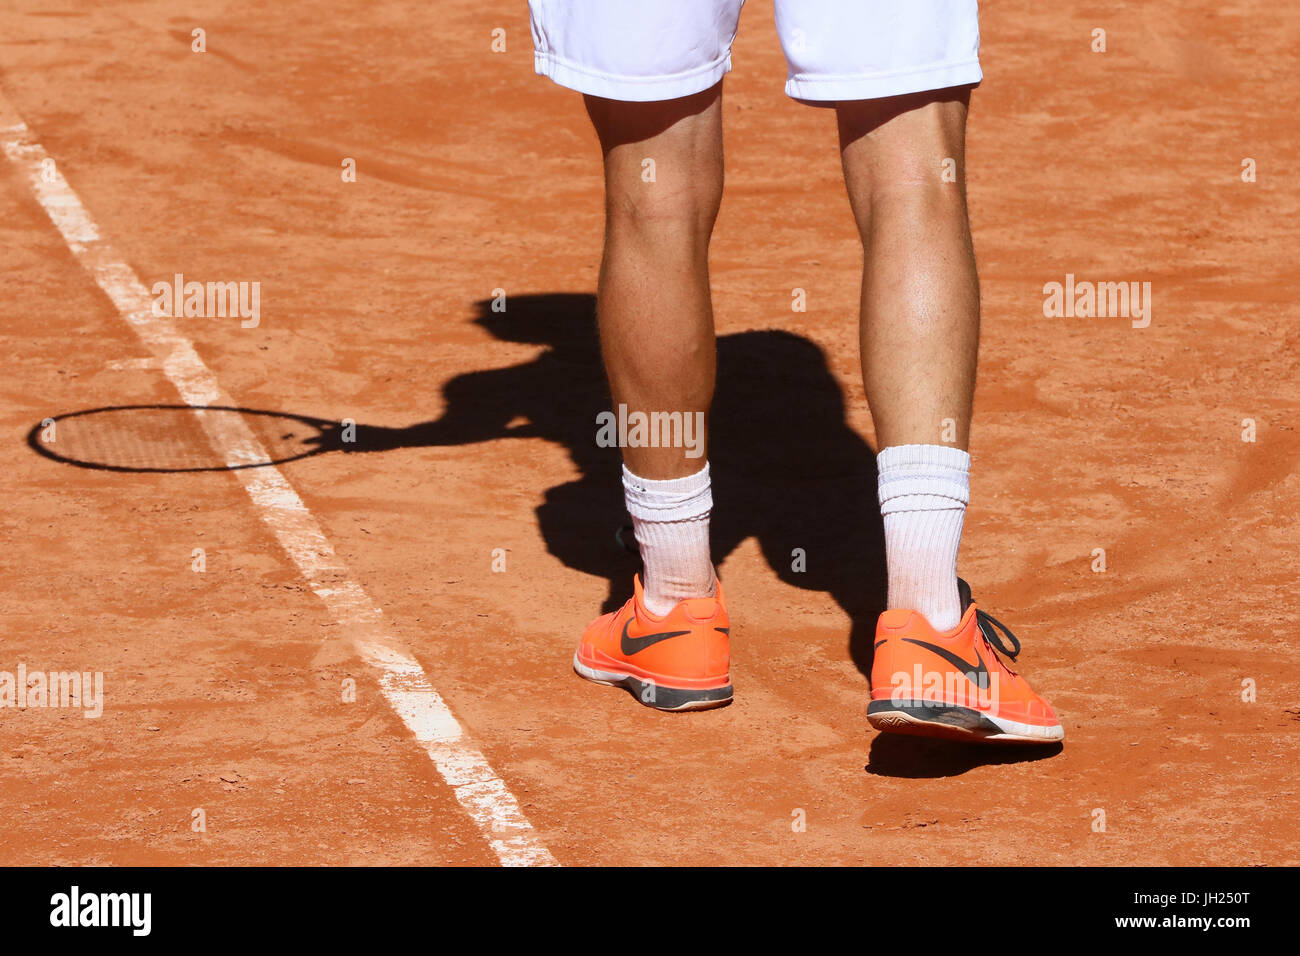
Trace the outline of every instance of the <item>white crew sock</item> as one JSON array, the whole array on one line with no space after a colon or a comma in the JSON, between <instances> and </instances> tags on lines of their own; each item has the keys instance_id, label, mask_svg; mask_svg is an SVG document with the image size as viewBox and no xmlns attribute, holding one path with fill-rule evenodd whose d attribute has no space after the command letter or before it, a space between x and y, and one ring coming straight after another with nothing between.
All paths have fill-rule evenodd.
<instances>
[{"instance_id":1,"label":"white crew sock","mask_svg":"<svg viewBox=\"0 0 1300 956\"><path fill-rule=\"evenodd\" d=\"M878 454L879 500L884 524L888 577L888 608L919 610L937 631L949 631L960 622L961 611L956 572L958 552L969 490L970 457L967 452L949 446L916 444L886 447Z\"/></svg>"},{"instance_id":2,"label":"white crew sock","mask_svg":"<svg viewBox=\"0 0 1300 956\"><path fill-rule=\"evenodd\" d=\"M656 615L668 614L682 599L714 596L715 592L715 572L710 558L709 521L712 503L709 469L707 461L702 470L686 477L664 480L651 480L638 477L623 466L623 482L627 509L633 520L634 532L644 566L642 580L645 607Z\"/></svg>"}]
</instances>

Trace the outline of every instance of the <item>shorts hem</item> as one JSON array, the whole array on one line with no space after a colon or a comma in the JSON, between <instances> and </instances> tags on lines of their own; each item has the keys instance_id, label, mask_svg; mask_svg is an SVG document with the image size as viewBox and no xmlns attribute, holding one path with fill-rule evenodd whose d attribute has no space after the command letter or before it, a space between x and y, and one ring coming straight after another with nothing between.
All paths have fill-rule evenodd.
<instances>
[{"instance_id":1,"label":"shorts hem","mask_svg":"<svg viewBox=\"0 0 1300 956\"><path fill-rule=\"evenodd\" d=\"M967 60L937 64L905 71L856 75L793 75L788 78L785 89L787 95L797 100L812 101L831 101L873 99L978 84L983 78L978 58Z\"/></svg>"},{"instance_id":2,"label":"shorts hem","mask_svg":"<svg viewBox=\"0 0 1300 956\"><path fill-rule=\"evenodd\" d=\"M581 93L625 102L648 102L674 99L698 93L715 85L732 67L730 50L719 58L699 68L682 73L659 76L620 76L593 71L563 59L548 51L535 51L535 73L549 78L559 85Z\"/></svg>"}]
</instances>

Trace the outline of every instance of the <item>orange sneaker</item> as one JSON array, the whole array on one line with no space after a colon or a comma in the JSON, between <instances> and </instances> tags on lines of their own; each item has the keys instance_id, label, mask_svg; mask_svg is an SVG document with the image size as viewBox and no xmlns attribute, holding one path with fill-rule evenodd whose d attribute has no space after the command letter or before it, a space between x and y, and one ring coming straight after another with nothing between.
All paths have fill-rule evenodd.
<instances>
[{"instance_id":1,"label":"orange sneaker","mask_svg":"<svg viewBox=\"0 0 1300 956\"><path fill-rule=\"evenodd\" d=\"M685 599L666 615L657 617L644 606L642 585L638 574L634 581L634 595L619 611L602 616L587 627L572 662L577 674L597 683L627 688L643 704L660 710L679 711L717 707L732 701L733 691L729 676L729 621L720 581L716 587L716 597Z\"/></svg>"},{"instance_id":2,"label":"orange sneaker","mask_svg":"<svg viewBox=\"0 0 1300 956\"><path fill-rule=\"evenodd\" d=\"M1032 690L1027 681L1005 665L998 652L1014 662L1021 644L1005 626L976 607L966 581L958 580L964 615L954 630L937 633L920 612L896 609L883 612L878 621L871 679L872 699L867 711L870 724L880 731L970 741L1045 743L1063 740L1064 730L1050 704ZM1014 645L1014 650L1006 646L995 627Z\"/></svg>"}]
</instances>

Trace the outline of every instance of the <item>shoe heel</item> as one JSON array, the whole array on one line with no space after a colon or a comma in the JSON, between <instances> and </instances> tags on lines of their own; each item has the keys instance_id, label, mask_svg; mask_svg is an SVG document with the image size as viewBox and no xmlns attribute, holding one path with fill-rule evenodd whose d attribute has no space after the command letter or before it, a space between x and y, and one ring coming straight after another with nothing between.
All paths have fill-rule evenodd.
<instances>
[{"instance_id":1,"label":"shoe heel","mask_svg":"<svg viewBox=\"0 0 1300 956\"><path fill-rule=\"evenodd\" d=\"M697 689L671 687L621 673L596 669L582 663L576 653L573 662L574 671L580 676L595 683L624 688L645 706L659 710L676 712L717 708L730 703L734 696L734 689L730 683L722 687Z\"/></svg>"}]
</instances>

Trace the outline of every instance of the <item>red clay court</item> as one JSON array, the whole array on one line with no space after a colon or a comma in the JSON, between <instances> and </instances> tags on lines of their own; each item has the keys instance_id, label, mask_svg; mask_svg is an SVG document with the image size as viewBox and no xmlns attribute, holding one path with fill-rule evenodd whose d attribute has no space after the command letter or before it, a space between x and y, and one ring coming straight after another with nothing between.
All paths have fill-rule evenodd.
<instances>
[{"instance_id":1,"label":"red clay court","mask_svg":"<svg viewBox=\"0 0 1300 956\"><path fill-rule=\"evenodd\" d=\"M747 4L725 90L728 183L711 255L721 363L715 429L720 566L733 616L734 705L694 716L656 713L572 675L569 659L593 608L631 588L632 557L618 549L617 453L590 441L604 386L590 320L603 223L599 152L578 97L535 75L524 2L193 4L17 1L0 14L0 228L3 350L0 671L102 673L102 716L63 706L0 707L0 864L1299 864L1300 675L1295 665L1300 484L1300 192L1299 10L1262 2L985 3L982 16L984 82L972 100L968 173L984 325L961 574L1026 643L1020 663L1061 714L1068 737L1058 754L881 738L867 725L861 603L880 544L865 525L875 491L862 482L875 443L859 374L856 318L861 251L840 176L833 114L789 101L769 1ZM180 317L162 322L131 310L141 291L174 278L260 284L260 319ZM1044 316L1045 284L1075 280L1151 283L1151 319ZM75 438L79 411L122 407L72 453L108 465L165 459L161 471L75 467L40 432L47 418ZM249 449L286 459L274 468L223 468ZM781 563L794 545L808 549L803 577ZM188 412L187 402L273 413ZM791 312L793 288L806 289L808 312Z\"/></svg>"}]
</instances>

